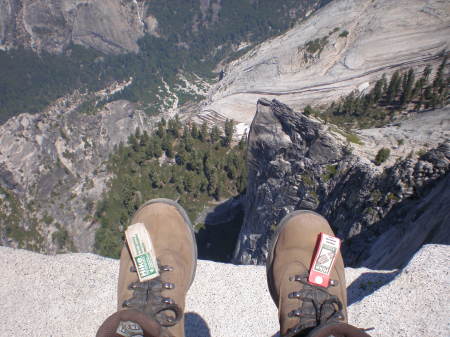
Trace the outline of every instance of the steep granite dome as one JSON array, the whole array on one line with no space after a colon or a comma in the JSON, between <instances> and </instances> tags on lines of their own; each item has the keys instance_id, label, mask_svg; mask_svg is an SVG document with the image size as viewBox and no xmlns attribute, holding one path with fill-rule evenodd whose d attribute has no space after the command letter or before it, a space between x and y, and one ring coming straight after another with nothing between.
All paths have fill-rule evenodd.
<instances>
[{"instance_id":1,"label":"steep granite dome","mask_svg":"<svg viewBox=\"0 0 450 337\"><path fill-rule=\"evenodd\" d=\"M221 30L233 31L232 23L239 19L238 15L243 11L250 13L251 21L247 27L242 26L242 30L226 35L226 33L213 42L224 47L224 43L236 43L245 42L249 38L269 29L275 32L284 31L290 23L329 2L331 0L288 0L278 1L276 5L268 1L245 0L233 3L225 3L221 0L196 0L192 1L178 0L167 1L129 0L0 0L0 49L7 49L13 47L28 47L39 52L61 53L71 43L89 47L107 54L137 52L139 48L137 41L146 34L167 39L166 43L188 49L197 43L192 41L195 35L211 28L217 23L222 24ZM201 42L208 44L216 38L209 36ZM281 25L276 21L284 21Z\"/></svg>"},{"instance_id":2,"label":"steep granite dome","mask_svg":"<svg viewBox=\"0 0 450 337\"><path fill-rule=\"evenodd\" d=\"M145 25L144 21L145 1L95 0L39 0L35 1L27 0L0 0L0 47L5 48L16 46L23 46L30 47L36 51L46 51L52 53L61 53L71 42L107 53L137 52L138 48L137 40L144 35Z\"/></svg>"},{"instance_id":3,"label":"steep granite dome","mask_svg":"<svg viewBox=\"0 0 450 337\"><path fill-rule=\"evenodd\" d=\"M245 217L235 254L235 262L264 264L270 239L282 217L296 209L313 209L327 218L338 236L344 239L343 254L347 264L375 266L379 268L397 268L407 261L422 244L429 242L450 243L450 218L448 212L450 201L450 180L448 174L450 167L450 148L448 122L448 108L435 112L444 127L436 130L435 136L426 138L428 149L426 153L413 154L405 159L400 157L379 167L373 163L374 157L365 156L364 148L373 146L367 138L367 144L355 145L348 143L335 127L319 123L275 100L259 100L256 114L249 133L248 148L249 174L245 205ZM412 120L406 123L405 133L414 124ZM417 149L424 144L416 140ZM420 133L419 125L413 132ZM402 138L405 134L399 131L398 136ZM417 125L422 123L419 117Z\"/></svg>"},{"instance_id":4,"label":"steep granite dome","mask_svg":"<svg viewBox=\"0 0 450 337\"><path fill-rule=\"evenodd\" d=\"M251 50L239 59L229 64L224 70L225 76L211 91L202 108L201 118L216 118L217 114L241 122L250 124L254 114L254 105L258 98L263 97L270 99L277 98L299 110L308 104L317 105L328 103L356 89L364 90L384 73L390 74L396 70L422 66L428 63L433 64L440 53L449 47L450 38L450 5L449 1L433 0L424 1L420 0L336 0L321 9L308 19L283 35L269 40Z\"/></svg>"},{"instance_id":5,"label":"steep granite dome","mask_svg":"<svg viewBox=\"0 0 450 337\"><path fill-rule=\"evenodd\" d=\"M49 252L60 250L92 251L94 235L98 225L93 220L96 204L101 197L110 174L106 170L105 163L114 147L121 142L126 142L128 136L138 128L143 130L152 126L154 121L127 101L117 101L108 104L100 111L93 115L82 113L77 110L78 104L67 99L62 99L45 113L37 115L23 114L10 119L0 127L0 244Z\"/></svg>"}]
</instances>

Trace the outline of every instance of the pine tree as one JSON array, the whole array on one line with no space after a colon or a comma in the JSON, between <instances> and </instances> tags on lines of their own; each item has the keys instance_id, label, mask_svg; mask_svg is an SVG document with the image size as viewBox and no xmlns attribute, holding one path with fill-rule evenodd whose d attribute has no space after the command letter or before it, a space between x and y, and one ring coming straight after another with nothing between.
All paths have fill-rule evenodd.
<instances>
[{"instance_id":1,"label":"pine tree","mask_svg":"<svg viewBox=\"0 0 450 337\"><path fill-rule=\"evenodd\" d=\"M161 148L166 154L170 159L173 155L173 148L171 140L169 136L167 134L163 139L161 144Z\"/></svg>"},{"instance_id":2,"label":"pine tree","mask_svg":"<svg viewBox=\"0 0 450 337\"><path fill-rule=\"evenodd\" d=\"M217 188L219 181L217 170L214 168L210 173L210 175L208 179L208 186L207 190L209 195L213 197L216 193Z\"/></svg>"},{"instance_id":3,"label":"pine tree","mask_svg":"<svg viewBox=\"0 0 450 337\"><path fill-rule=\"evenodd\" d=\"M185 128L185 132L181 142L184 147L184 149L188 152L192 152L194 148L194 142L190 132L189 129L188 130L186 126Z\"/></svg>"},{"instance_id":4,"label":"pine tree","mask_svg":"<svg viewBox=\"0 0 450 337\"><path fill-rule=\"evenodd\" d=\"M212 128L210 136L212 143L215 143L220 140L221 136L221 132L219 128L216 125Z\"/></svg>"},{"instance_id":5,"label":"pine tree","mask_svg":"<svg viewBox=\"0 0 450 337\"><path fill-rule=\"evenodd\" d=\"M381 97L382 97L386 94L388 87L387 79L386 74L383 74L381 79L382 83L382 93Z\"/></svg>"},{"instance_id":6,"label":"pine tree","mask_svg":"<svg viewBox=\"0 0 450 337\"><path fill-rule=\"evenodd\" d=\"M183 145L177 152L176 157L176 161L177 165L185 167L183 166L186 164L187 158L187 153Z\"/></svg>"},{"instance_id":7,"label":"pine tree","mask_svg":"<svg viewBox=\"0 0 450 337\"><path fill-rule=\"evenodd\" d=\"M179 115L176 115L175 118L175 126L177 130L181 129L182 125L180 119L179 120Z\"/></svg>"},{"instance_id":8,"label":"pine tree","mask_svg":"<svg viewBox=\"0 0 450 337\"><path fill-rule=\"evenodd\" d=\"M431 99L432 97L432 91L429 85L428 87L426 87L423 94L424 104L426 109L429 108Z\"/></svg>"},{"instance_id":9,"label":"pine tree","mask_svg":"<svg viewBox=\"0 0 450 337\"><path fill-rule=\"evenodd\" d=\"M171 119L168 121L168 125L167 130L169 134L171 134L174 138L178 138L179 136L179 130L180 128L176 120L177 119Z\"/></svg>"},{"instance_id":10,"label":"pine tree","mask_svg":"<svg viewBox=\"0 0 450 337\"><path fill-rule=\"evenodd\" d=\"M201 126L200 135L200 140L203 142L207 142L208 140L208 127L206 121L204 121Z\"/></svg>"},{"instance_id":11,"label":"pine tree","mask_svg":"<svg viewBox=\"0 0 450 337\"><path fill-rule=\"evenodd\" d=\"M240 150L244 150L246 146L247 140L247 135L245 131L241 138L238 144L238 146Z\"/></svg>"},{"instance_id":12,"label":"pine tree","mask_svg":"<svg viewBox=\"0 0 450 337\"><path fill-rule=\"evenodd\" d=\"M448 57L448 55L446 54L443 59L439 67L438 68L435 78L433 82L433 88L435 89L439 89L441 92L444 87L444 72L446 64Z\"/></svg>"},{"instance_id":13,"label":"pine tree","mask_svg":"<svg viewBox=\"0 0 450 337\"><path fill-rule=\"evenodd\" d=\"M401 80L400 75L398 71L396 71L391 78L387 91L387 102L388 104L392 104L396 98L398 94L398 89L399 91Z\"/></svg>"},{"instance_id":14,"label":"pine tree","mask_svg":"<svg viewBox=\"0 0 450 337\"><path fill-rule=\"evenodd\" d=\"M433 109L437 108L439 104L439 96L436 92L432 92L431 94L430 103L430 107Z\"/></svg>"},{"instance_id":15,"label":"pine tree","mask_svg":"<svg viewBox=\"0 0 450 337\"><path fill-rule=\"evenodd\" d=\"M234 123L232 119L226 119L224 129L225 131L224 146L229 147L231 144L233 136L235 130Z\"/></svg>"},{"instance_id":16,"label":"pine tree","mask_svg":"<svg viewBox=\"0 0 450 337\"><path fill-rule=\"evenodd\" d=\"M373 94L373 99L375 103L378 103L381 99L383 95L383 80L381 79L377 81L374 87L372 92Z\"/></svg>"},{"instance_id":17,"label":"pine tree","mask_svg":"<svg viewBox=\"0 0 450 337\"><path fill-rule=\"evenodd\" d=\"M420 111L421 108L423 104L423 97L424 96L420 95L415 104L414 110L415 109L416 111Z\"/></svg>"},{"instance_id":18,"label":"pine tree","mask_svg":"<svg viewBox=\"0 0 450 337\"><path fill-rule=\"evenodd\" d=\"M200 137L199 131L196 124L194 123L193 122L191 129L191 134L194 139L199 139Z\"/></svg>"},{"instance_id":19,"label":"pine tree","mask_svg":"<svg viewBox=\"0 0 450 337\"><path fill-rule=\"evenodd\" d=\"M414 72L412 68L410 68L408 72L405 76L405 81L403 89L403 91L400 102L402 106L403 106L407 104L411 101L412 97L413 85L415 81L415 76Z\"/></svg>"},{"instance_id":20,"label":"pine tree","mask_svg":"<svg viewBox=\"0 0 450 337\"><path fill-rule=\"evenodd\" d=\"M412 92L412 98L421 96L422 94L422 92L424 80L423 78L419 78L415 83L414 88Z\"/></svg>"},{"instance_id":21,"label":"pine tree","mask_svg":"<svg viewBox=\"0 0 450 337\"><path fill-rule=\"evenodd\" d=\"M145 129L141 137L140 138L140 146L146 148L148 146L150 138L146 130Z\"/></svg>"},{"instance_id":22,"label":"pine tree","mask_svg":"<svg viewBox=\"0 0 450 337\"><path fill-rule=\"evenodd\" d=\"M162 143L160 139L160 138L155 137L154 139L153 154L155 158L157 158L161 157L163 151L162 147Z\"/></svg>"},{"instance_id":23,"label":"pine tree","mask_svg":"<svg viewBox=\"0 0 450 337\"><path fill-rule=\"evenodd\" d=\"M422 77L424 81L423 82L423 86L426 86L428 83L429 78L432 71L432 69L431 65L427 65L424 70L423 73Z\"/></svg>"},{"instance_id":24,"label":"pine tree","mask_svg":"<svg viewBox=\"0 0 450 337\"><path fill-rule=\"evenodd\" d=\"M161 139L163 139L166 133L165 126L165 119L163 124L161 120L158 124L158 127L156 132L157 136Z\"/></svg>"}]
</instances>

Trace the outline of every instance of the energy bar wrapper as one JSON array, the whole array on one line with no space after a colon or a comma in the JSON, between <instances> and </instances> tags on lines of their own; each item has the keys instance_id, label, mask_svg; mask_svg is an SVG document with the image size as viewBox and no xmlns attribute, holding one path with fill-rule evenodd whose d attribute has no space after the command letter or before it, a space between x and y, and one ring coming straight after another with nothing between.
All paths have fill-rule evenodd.
<instances>
[{"instance_id":1,"label":"energy bar wrapper","mask_svg":"<svg viewBox=\"0 0 450 337\"><path fill-rule=\"evenodd\" d=\"M308 282L315 285L327 288L330 282L330 274L336 258L339 252L341 240L333 236L328 235L324 233L319 233L317 241L316 246L313 257L311 263L310 269L310 273L308 278Z\"/></svg>"},{"instance_id":2,"label":"energy bar wrapper","mask_svg":"<svg viewBox=\"0 0 450 337\"><path fill-rule=\"evenodd\" d=\"M150 235L143 223L137 223L128 227L125 233L127 243L135 266L138 274L139 280L141 282L147 281L155 278L159 276L159 271L156 256Z\"/></svg>"}]
</instances>

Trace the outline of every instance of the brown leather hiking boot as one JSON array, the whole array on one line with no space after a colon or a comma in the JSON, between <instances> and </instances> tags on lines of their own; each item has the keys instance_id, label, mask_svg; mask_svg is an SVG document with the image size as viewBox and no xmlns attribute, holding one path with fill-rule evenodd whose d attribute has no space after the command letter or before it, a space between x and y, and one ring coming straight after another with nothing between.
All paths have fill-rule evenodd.
<instances>
[{"instance_id":1,"label":"brown leather hiking boot","mask_svg":"<svg viewBox=\"0 0 450 337\"><path fill-rule=\"evenodd\" d=\"M137 273L127 246L123 247L121 254L118 287L118 312L105 320L96 337L142 336L147 337L184 337L184 311L186 294L194 279L197 260L197 249L193 229L189 219L183 208L175 202L167 199L156 199L148 202L137 211L130 224L144 223L152 239L160 271L160 276L150 281L139 283ZM122 334L116 334L116 330L121 327L126 331Z\"/></svg>"},{"instance_id":2,"label":"brown leather hiking boot","mask_svg":"<svg viewBox=\"0 0 450 337\"><path fill-rule=\"evenodd\" d=\"M326 219L312 211L295 211L284 218L280 223L273 239L266 266L269 290L273 299L279 310L280 334L284 337L303 336L312 336L323 337L331 335L338 336L358 337L367 335L359 330L346 324L347 320L347 300L344 264L340 253L337 258L331 273L332 286L326 288L310 285L307 281L310 265L319 233L323 232L330 235L334 235ZM359 334L341 334L342 330L347 333L354 332Z\"/></svg>"}]
</instances>

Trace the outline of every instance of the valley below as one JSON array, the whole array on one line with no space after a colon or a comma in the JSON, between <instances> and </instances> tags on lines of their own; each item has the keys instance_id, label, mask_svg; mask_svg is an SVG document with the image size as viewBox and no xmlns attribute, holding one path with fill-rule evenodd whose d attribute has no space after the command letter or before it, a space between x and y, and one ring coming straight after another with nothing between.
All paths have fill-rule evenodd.
<instances>
[{"instance_id":1,"label":"valley below","mask_svg":"<svg viewBox=\"0 0 450 337\"><path fill-rule=\"evenodd\" d=\"M384 0L287 1L275 15L268 4L255 9L242 3L241 11L252 13L257 31L245 31L220 1L200 1L199 9L177 14L178 26L168 19L162 3L112 1L109 7L100 1L38 1L0 0L0 6L9 10L0 12L0 46L4 57L23 48L45 60L58 60L59 72L69 57L73 58L67 70L80 74L56 99L41 92L31 69L22 74L32 85L34 99L45 107L33 111L16 107L21 96L5 97L17 113L2 106L5 118L0 127L0 245L46 253L93 252L114 258L131 214L148 198L158 196L174 198L186 207L195 225L201 258L241 264L264 264L270 239L283 216L296 209L312 209L325 216L344 243L343 252L347 265L383 269L400 268L424 243L450 244L449 192L450 146L449 68L447 59L450 40L450 6L446 1ZM45 89L60 86L38 77ZM273 22L273 30L266 31L268 21Z\"/></svg>"}]
</instances>

